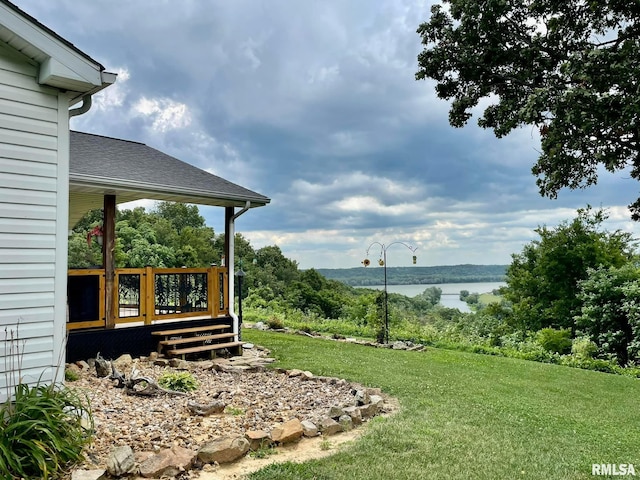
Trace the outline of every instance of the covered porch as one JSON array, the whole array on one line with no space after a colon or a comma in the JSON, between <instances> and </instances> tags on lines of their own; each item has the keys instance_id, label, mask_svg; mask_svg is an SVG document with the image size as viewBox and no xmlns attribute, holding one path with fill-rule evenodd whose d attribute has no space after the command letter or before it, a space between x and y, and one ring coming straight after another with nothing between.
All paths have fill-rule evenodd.
<instances>
[{"instance_id":1,"label":"covered porch","mask_svg":"<svg viewBox=\"0 0 640 480\"><path fill-rule=\"evenodd\" d=\"M241 348L240 323L234 308L234 240L236 219L250 209L266 205L270 200L266 197L214 175L140 143L72 131L70 139L69 224L70 230L90 209L103 208L104 215L99 237L102 241L103 264L100 268L68 270L67 362L93 357L99 352L106 357L114 357L124 353L143 355L158 349L170 354L181 355L224 348L238 352ZM224 207L225 229L224 264L197 268L115 268L114 258L116 209L118 204L147 199Z\"/></svg>"}]
</instances>

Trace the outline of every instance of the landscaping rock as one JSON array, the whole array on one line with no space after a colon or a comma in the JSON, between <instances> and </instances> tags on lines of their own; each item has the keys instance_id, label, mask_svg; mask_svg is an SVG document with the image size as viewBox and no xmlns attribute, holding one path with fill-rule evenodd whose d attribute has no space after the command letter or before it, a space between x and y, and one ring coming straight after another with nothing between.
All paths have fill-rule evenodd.
<instances>
[{"instance_id":1,"label":"landscaping rock","mask_svg":"<svg viewBox=\"0 0 640 480\"><path fill-rule=\"evenodd\" d=\"M341 425L333 419L327 416L322 417L318 423L318 428L321 433L328 436L336 434L342 431Z\"/></svg>"},{"instance_id":2,"label":"landscaping rock","mask_svg":"<svg viewBox=\"0 0 640 480\"><path fill-rule=\"evenodd\" d=\"M218 464L231 463L244 455L249 449L249 441L243 437L224 437L208 443L201 447L197 454L197 458L204 463L212 463L217 462Z\"/></svg>"},{"instance_id":3,"label":"landscaping rock","mask_svg":"<svg viewBox=\"0 0 640 480\"><path fill-rule=\"evenodd\" d=\"M113 450L107 459L106 464L108 473L113 476L118 477L126 475L134 472L136 468L134 452L131 447L127 445L118 447Z\"/></svg>"},{"instance_id":4,"label":"landscaping rock","mask_svg":"<svg viewBox=\"0 0 640 480\"><path fill-rule=\"evenodd\" d=\"M329 409L328 416L334 419L338 419L340 417L345 414L345 412L343 408L334 405Z\"/></svg>"},{"instance_id":5,"label":"landscaping rock","mask_svg":"<svg viewBox=\"0 0 640 480\"><path fill-rule=\"evenodd\" d=\"M317 427L312 421L308 420L301 421L301 425L303 429L303 435L306 437L313 437L317 436L319 432Z\"/></svg>"},{"instance_id":6,"label":"landscaping rock","mask_svg":"<svg viewBox=\"0 0 640 480\"><path fill-rule=\"evenodd\" d=\"M249 446L250 450L254 451L271 446L273 442L268 432L261 430L253 430L245 432L245 437L249 442Z\"/></svg>"},{"instance_id":7,"label":"landscaping rock","mask_svg":"<svg viewBox=\"0 0 640 480\"><path fill-rule=\"evenodd\" d=\"M346 407L344 410L345 414L349 415L351 419L354 426L360 425L362 422L362 415L359 407L351 406L353 407Z\"/></svg>"},{"instance_id":8,"label":"landscaping rock","mask_svg":"<svg viewBox=\"0 0 640 480\"><path fill-rule=\"evenodd\" d=\"M360 406L360 411L363 419L367 419L372 417L376 415L378 412L378 405L369 403L370 404Z\"/></svg>"},{"instance_id":9,"label":"landscaping rock","mask_svg":"<svg viewBox=\"0 0 640 480\"><path fill-rule=\"evenodd\" d=\"M353 429L353 422L350 416L345 413L341 416L339 417L338 422L340 425L342 429L342 431L349 431Z\"/></svg>"},{"instance_id":10,"label":"landscaping rock","mask_svg":"<svg viewBox=\"0 0 640 480\"><path fill-rule=\"evenodd\" d=\"M139 472L142 477L147 478L175 477L182 472L190 470L196 457L196 453L191 450L179 446L175 446L169 449L165 449L150 457L140 464Z\"/></svg>"},{"instance_id":11,"label":"landscaping rock","mask_svg":"<svg viewBox=\"0 0 640 480\"><path fill-rule=\"evenodd\" d=\"M303 428L300 421L296 418L294 418L273 429L271 433L271 437L274 442L282 444L290 443L299 439L303 436Z\"/></svg>"},{"instance_id":12,"label":"landscaping rock","mask_svg":"<svg viewBox=\"0 0 640 480\"><path fill-rule=\"evenodd\" d=\"M177 370L190 370L190 362L177 358L171 358L169 361L169 366Z\"/></svg>"},{"instance_id":13,"label":"landscaping rock","mask_svg":"<svg viewBox=\"0 0 640 480\"><path fill-rule=\"evenodd\" d=\"M214 400L207 404L200 404L191 400L187 402L187 407L193 415L204 416L208 416L214 414L218 414L223 413L226 406L226 402L219 400Z\"/></svg>"},{"instance_id":14,"label":"landscaping rock","mask_svg":"<svg viewBox=\"0 0 640 480\"><path fill-rule=\"evenodd\" d=\"M384 399L379 395L370 395L370 402L371 404L376 406L376 414L381 411L383 410L384 404Z\"/></svg>"},{"instance_id":15,"label":"landscaping rock","mask_svg":"<svg viewBox=\"0 0 640 480\"><path fill-rule=\"evenodd\" d=\"M85 361L81 360L75 363L81 370L88 370L90 369L90 365Z\"/></svg>"},{"instance_id":16,"label":"landscaping rock","mask_svg":"<svg viewBox=\"0 0 640 480\"><path fill-rule=\"evenodd\" d=\"M72 472L71 476L71 480L105 480L108 478L107 473L105 469L95 469L93 470L79 470Z\"/></svg>"},{"instance_id":17,"label":"landscaping rock","mask_svg":"<svg viewBox=\"0 0 640 480\"><path fill-rule=\"evenodd\" d=\"M133 360L131 354L123 354L112 362L114 367L120 372L124 374L128 374L131 370L133 364Z\"/></svg>"},{"instance_id":18,"label":"landscaping rock","mask_svg":"<svg viewBox=\"0 0 640 480\"><path fill-rule=\"evenodd\" d=\"M366 390L357 390L354 395L356 403L356 405L365 405L370 403L370 399L369 394Z\"/></svg>"}]
</instances>

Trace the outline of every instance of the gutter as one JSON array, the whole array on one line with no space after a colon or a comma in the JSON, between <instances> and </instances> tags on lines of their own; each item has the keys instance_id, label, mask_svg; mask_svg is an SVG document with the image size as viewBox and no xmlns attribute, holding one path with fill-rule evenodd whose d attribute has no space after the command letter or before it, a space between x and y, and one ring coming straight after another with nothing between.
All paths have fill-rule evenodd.
<instances>
[{"instance_id":1,"label":"gutter","mask_svg":"<svg viewBox=\"0 0 640 480\"><path fill-rule=\"evenodd\" d=\"M230 219L227 229L229 236L229 249L228 270L228 281L229 303L229 314L232 318L233 322L233 332L237 332L234 341L240 341L241 337L239 319L235 311L235 283L234 279L235 275L235 225L235 220L247 211L248 211L251 205L251 201L247 201L242 209L233 215Z\"/></svg>"},{"instance_id":2,"label":"gutter","mask_svg":"<svg viewBox=\"0 0 640 480\"><path fill-rule=\"evenodd\" d=\"M81 95L83 104L77 108L69 109L69 118L87 113L92 105L92 95L106 88L114 83L117 78L117 74L102 71L100 72L101 80L101 85L98 86ZM75 104L80 97L78 96L70 99L70 104Z\"/></svg>"}]
</instances>

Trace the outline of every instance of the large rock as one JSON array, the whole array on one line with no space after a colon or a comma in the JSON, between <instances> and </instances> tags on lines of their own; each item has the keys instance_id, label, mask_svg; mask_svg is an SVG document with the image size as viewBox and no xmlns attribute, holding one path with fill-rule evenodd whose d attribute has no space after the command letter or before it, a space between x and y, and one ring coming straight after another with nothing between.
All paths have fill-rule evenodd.
<instances>
[{"instance_id":1,"label":"large rock","mask_svg":"<svg viewBox=\"0 0 640 480\"><path fill-rule=\"evenodd\" d=\"M208 443L201 447L197 454L197 458L204 463L211 463L218 462L219 464L232 462L243 456L249 449L249 441L243 437L224 437Z\"/></svg>"},{"instance_id":2,"label":"large rock","mask_svg":"<svg viewBox=\"0 0 640 480\"><path fill-rule=\"evenodd\" d=\"M118 477L126 475L134 472L136 468L134 452L131 447L127 445L118 447L113 450L107 459L106 464L108 473L113 476Z\"/></svg>"},{"instance_id":3,"label":"large rock","mask_svg":"<svg viewBox=\"0 0 640 480\"><path fill-rule=\"evenodd\" d=\"M365 390L357 390L354 395L354 398L356 402L356 405L365 405L370 403L369 393Z\"/></svg>"},{"instance_id":4,"label":"large rock","mask_svg":"<svg viewBox=\"0 0 640 480\"><path fill-rule=\"evenodd\" d=\"M299 439L303 436L303 428L300 421L296 418L290 420L273 429L271 433L271 437L274 442L283 444L290 443Z\"/></svg>"},{"instance_id":5,"label":"large rock","mask_svg":"<svg viewBox=\"0 0 640 480\"><path fill-rule=\"evenodd\" d=\"M337 420L340 417L345 414L345 410L341 407L335 405L330 408L328 415L330 417Z\"/></svg>"},{"instance_id":6,"label":"large rock","mask_svg":"<svg viewBox=\"0 0 640 480\"><path fill-rule=\"evenodd\" d=\"M363 418L369 418L373 417L377 414L379 413L379 406L378 404L368 403L370 404L359 406L362 417Z\"/></svg>"},{"instance_id":7,"label":"large rock","mask_svg":"<svg viewBox=\"0 0 640 480\"><path fill-rule=\"evenodd\" d=\"M173 368L177 370L190 370L191 366L189 362L185 360L178 358L171 358L169 361L169 365Z\"/></svg>"},{"instance_id":8,"label":"large rock","mask_svg":"<svg viewBox=\"0 0 640 480\"><path fill-rule=\"evenodd\" d=\"M327 416L321 418L318 424L318 428L323 435L327 436L336 434L342 431L341 425L333 419Z\"/></svg>"},{"instance_id":9,"label":"large rock","mask_svg":"<svg viewBox=\"0 0 640 480\"><path fill-rule=\"evenodd\" d=\"M123 354L112 362L114 367L120 372L124 374L128 374L131 370L133 363L133 357L129 354Z\"/></svg>"},{"instance_id":10,"label":"large rock","mask_svg":"<svg viewBox=\"0 0 640 480\"><path fill-rule=\"evenodd\" d=\"M150 457L140 464L140 475L145 478L175 477L179 474L190 469L196 457L196 453L191 450L179 446L175 446L170 449L161 450L160 452Z\"/></svg>"},{"instance_id":11,"label":"large rock","mask_svg":"<svg viewBox=\"0 0 640 480\"><path fill-rule=\"evenodd\" d=\"M301 422L301 425L303 429L303 435L306 437L316 437L318 434L318 429L316 425L311 421L309 420L305 420Z\"/></svg>"},{"instance_id":12,"label":"large rock","mask_svg":"<svg viewBox=\"0 0 640 480\"><path fill-rule=\"evenodd\" d=\"M221 400L216 399L211 402L207 404L201 404L191 400L187 401L187 407L192 414L200 416L208 416L214 414L218 414L223 413L226 407L226 403Z\"/></svg>"},{"instance_id":13,"label":"large rock","mask_svg":"<svg viewBox=\"0 0 640 480\"><path fill-rule=\"evenodd\" d=\"M268 432L261 430L252 430L245 433L245 438L249 441L251 450L254 451L271 446L272 440Z\"/></svg>"},{"instance_id":14,"label":"large rock","mask_svg":"<svg viewBox=\"0 0 640 480\"><path fill-rule=\"evenodd\" d=\"M71 476L71 480L105 480L108 478L107 473L105 469L95 469L93 470L77 470L72 472Z\"/></svg>"},{"instance_id":15,"label":"large rock","mask_svg":"<svg viewBox=\"0 0 640 480\"><path fill-rule=\"evenodd\" d=\"M344 410L345 414L349 416L352 420L352 424L355 426L362 424L362 415L359 407L351 406L353 407L346 407Z\"/></svg>"}]
</instances>

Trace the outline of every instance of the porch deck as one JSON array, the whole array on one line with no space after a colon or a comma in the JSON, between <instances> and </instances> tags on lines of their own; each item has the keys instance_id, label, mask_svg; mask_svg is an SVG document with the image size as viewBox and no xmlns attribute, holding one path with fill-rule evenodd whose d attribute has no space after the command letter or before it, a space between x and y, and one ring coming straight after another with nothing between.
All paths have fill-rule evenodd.
<instances>
[{"instance_id":1,"label":"porch deck","mask_svg":"<svg viewBox=\"0 0 640 480\"><path fill-rule=\"evenodd\" d=\"M115 269L113 299L107 300L104 269L76 269L68 271L68 333L67 362L95 357L99 351L104 358L116 357L124 353L135 355L146 355L157 350L167 354L180 356L225 348L237 353L241 347L239 332L235 331L233 318L229 315L228 270L224 267L164 269L148 267L140 269ZM112 319L107 318L107 301L111 301ZM208 330L217 330L215 335L207 335Z\"/></svg>"}]
</instances>

